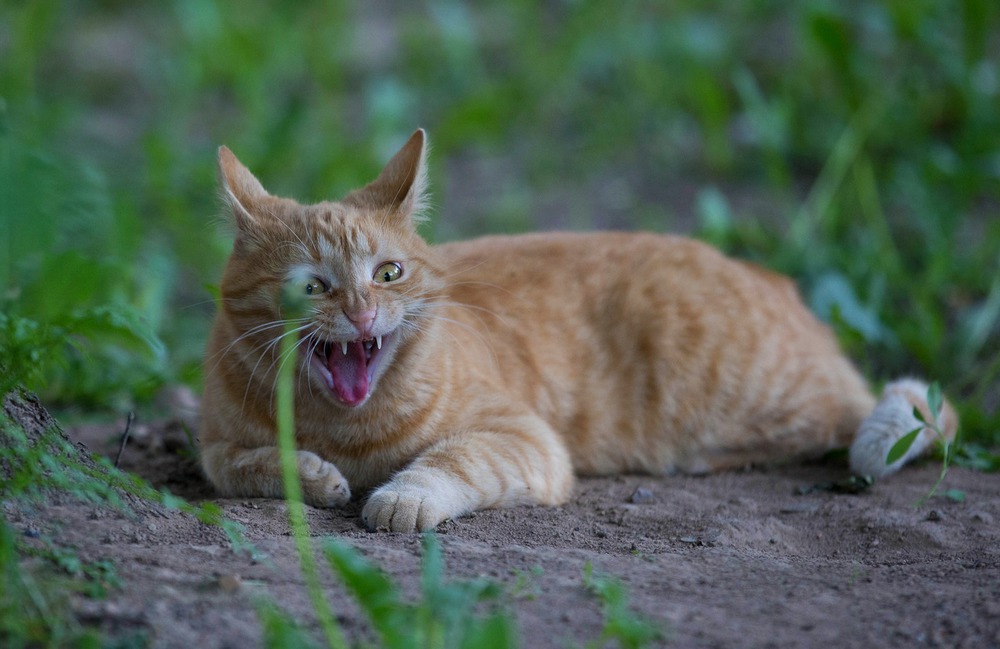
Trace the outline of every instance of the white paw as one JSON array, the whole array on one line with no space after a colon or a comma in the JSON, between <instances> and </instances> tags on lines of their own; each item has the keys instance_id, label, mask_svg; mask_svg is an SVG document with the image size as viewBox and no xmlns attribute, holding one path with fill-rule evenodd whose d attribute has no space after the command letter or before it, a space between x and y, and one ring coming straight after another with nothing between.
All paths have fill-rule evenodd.
<instances>
[{"instance_id":1,"label":"white paw","mask_svg":"<svg viewBox=\"0 0 1000 649\"><path fill-rule=\"evenodd\" d=\"M409 532L429 530L452 515L441 501L441 496L424 489L394 485L390 483L372 493L362 511L362 518L367 528L376 531Z\"/></svg>"},{"instance_id":2,"label":"white paw","mask_svg":"<svg viewBox=\"0 0 1000 649\"><path fill-rule=\"evenodd\" d=\"M350 499L350 491L348 483L334 464L325 461L315 454L307 451L298 451L298 465L305 503L312 506L325 508L338 506L347 503Z\"/></svg>"}]
</instances>

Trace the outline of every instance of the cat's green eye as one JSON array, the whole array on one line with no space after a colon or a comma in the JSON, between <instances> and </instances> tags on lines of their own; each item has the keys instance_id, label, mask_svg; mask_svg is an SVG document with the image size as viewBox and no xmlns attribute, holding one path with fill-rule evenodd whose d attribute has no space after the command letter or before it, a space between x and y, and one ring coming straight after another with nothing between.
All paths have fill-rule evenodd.
<instances>
[{"instance_id":1,"label":"cat's green eye","mask_svg":"<svg viewBox=\"0 0 1000 649\"><path fill-rule=\"evenodd\" d=\"M385 283L397 280L402 276L402 268L398 263L392 262L387 262L378 267L375 272L373 278L376 283Z\"/></svg>"},{"instance_id":2,"label":"cat's green eye","mask_svg":"<svg viewBox=\"0 0 1000 649\"><path fill-rule=\"evenodd\" d=\"M325 292L326 288L323 282L318 279L314 278L305 283L305 295L319 295Z\"/></svg>"}]
</instances>

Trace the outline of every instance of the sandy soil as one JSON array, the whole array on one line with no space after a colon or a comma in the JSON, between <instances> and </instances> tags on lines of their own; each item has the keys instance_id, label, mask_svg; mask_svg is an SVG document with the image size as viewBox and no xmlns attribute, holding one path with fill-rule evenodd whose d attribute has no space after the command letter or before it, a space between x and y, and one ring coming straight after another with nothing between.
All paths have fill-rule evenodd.
<instances>
[{"instance_id":1,"label":"sandy soil","mask_svg":"<svg viewBox=\"0 0 1000 649\"><path fill-rule=\"evenodd\" d=\"M842 478L846 469L832 462L695 477L623 477L581 480L567 506L480 512L438 526L449 576L487 576L508 586L523 647L575 647L600 635L600 605L583 585L584 564L625 581L636 612L661 621L667 633L666 645L678 647L794 647L832 645L840 647L1000 647L1000 475L952 469L944 486L965 491L964 503L937 497L919 508L913 505L932 485L939 467L931 463L912 467L860 496L815 489L800 495L801 488ZM178 513L143 512L131 517L65 501L34 513L7 509L13 523L76 547L83 558L113 560L125 586L105 600L75 599L77 615L116 634L145 633L157 647L248 647L260 645L261 632L252 602L264 594L310 625L314 623L295 556L282 501L216 499L200 474L187 438L178 422L135 425L120 466L193 501L211 499L245 528L247 538L267 557L256 560L233 551L221 532ZM308 510L313 535L344 538L402 583L406 593L416 593L419 583L420 547L419 536L364 532L356 504L342 510ZM68 436L113 459L123 425L71 427ZM329 574L326 590L346 634L355 639L364 637L365 620Z\"/></svg>"}]
</instances>

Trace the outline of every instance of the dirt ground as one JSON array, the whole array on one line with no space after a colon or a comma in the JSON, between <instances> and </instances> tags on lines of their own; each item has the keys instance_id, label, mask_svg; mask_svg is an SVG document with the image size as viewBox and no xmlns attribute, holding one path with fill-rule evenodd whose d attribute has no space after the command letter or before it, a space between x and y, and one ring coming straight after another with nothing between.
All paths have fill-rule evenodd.
<instances>
[{"instance_id":1,"label":"dirt ground","mask_svg":"<svg viewBox=\"0 0 1000 649\"><path fill-rule=\"evenodd\" d=\"M581 480L567 506L480 512L438 526L449 577L487 576L508 586L523 647L576 647L600 635L600 604L582 585L585 563L626 583L635 612L661 621L668 635L663 644L675 647L1000 647L1000 476L952 468L944 487L965 490L964 503L937 497L920 507L913 506L935 481L939 467L930 462L911 467L860 496L801 488L842 479L846 469L836 461L697 477L630 476ZM264 594L310 625L314 622L297 563L282 501L217 499L201 476L182 426L177 421L149 425L137 421L120 466L195 502L210 498L241 525L264 559L235 553L221 532L181 514L148 512L132 518L66 501L35 513L7 512L16 526L35 530L76 547L82 558L112 560L125 587L105 600L75 599L76 615L117 635L142 632L158 647L252 647L261 644L261 631L252 602ZM357 503L343 510L308 509L312 534L348 540L415 595L419 587L420 541L417 535L369 533L362 528ZM114 459L123 423L71 427L67 435ZM364 638L366 622L332 577L326 574L327 593L348 637Z\"/></svg>"}]
</instances>

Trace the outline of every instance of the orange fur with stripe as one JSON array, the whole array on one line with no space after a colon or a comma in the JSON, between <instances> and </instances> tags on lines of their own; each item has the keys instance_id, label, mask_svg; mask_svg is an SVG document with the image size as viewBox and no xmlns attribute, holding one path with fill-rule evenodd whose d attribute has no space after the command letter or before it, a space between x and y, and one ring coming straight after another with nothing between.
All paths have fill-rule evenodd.
<instances>
[{"instance_id":1,"label":"orange fur with stripe","mask_svg":"<svg viewBox=\"0 0 1000 649\"><path fill-rule=\"evenodd\" d=\"M789 279L724 256L707 245L684 238L649 234L535 234L429 246L415 232L425 194L425 135L418 130L373 183L338 201L307 205L270 195L225 147L219 150L224 191L236 225L236 241L222 281L222 299L208 348L201 440L204 469L219 491L226 495L281 497L282 487L275 433L273 392L277 367L283 361L297 363L295 410L299 468L306 502L318 506L342 505L354 492L369 492L362 516L369 528L410 532L480 508L565 502L573 488L574 474L701 472L814 455L852 443L852 465L878 477L890 471L883 459L894 441L920 424L911 416L914 403L926 410L922 383L910 380L891 383L879 408L861 376L839 351L832 334L805 309ZM305 295L307 311L292 321L299 346L294 359L279 359L277 343L291 315L282 313L280 295L288 289ZM947 404L939 424L952 435L957 422ZM933 434L926 430L909 455L926 448Z\"/></svg>"}]
</instances>

